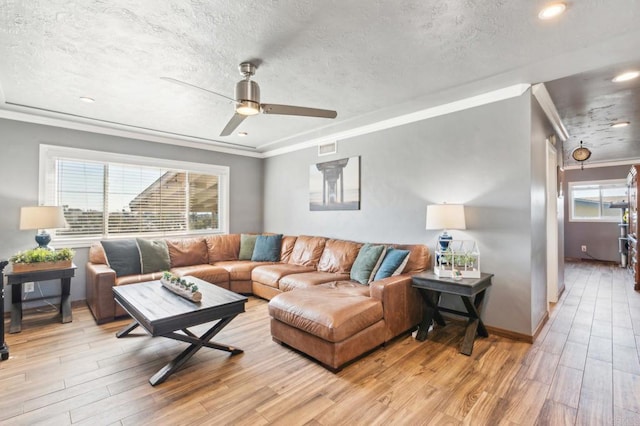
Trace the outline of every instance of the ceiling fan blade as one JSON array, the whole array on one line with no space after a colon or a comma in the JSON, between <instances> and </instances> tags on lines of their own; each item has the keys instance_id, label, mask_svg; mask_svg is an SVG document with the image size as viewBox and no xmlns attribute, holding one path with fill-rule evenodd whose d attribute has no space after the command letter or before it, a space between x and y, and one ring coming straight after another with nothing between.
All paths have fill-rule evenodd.
<instances>
[{"instance_id":1,"label":"ceiling fan blade","mask_svg":"<svg viewBox=\"0 0 640 426\"><path fill-rule=\"evenodd\" d=\"M242 122L247 116L236 113L235 113L229 121L225 127L220 134L220 136L229 136Z\"/></svg>"},{"instance_id":2,"label":"ceiling fan blade","mask_svg":"<svg viewBox=\"0 0 640 426\"><path fill-rule=\"evenodd\" d=\"M261 104L262 112L266 114L291 115L300 116L304 116L326 118L330 118L332 119L337 117L337 111L321 109L288 105L270 104Z\"/></svg>"},{"instance_id":3,"label":"ceiling fan blade","mask_svg":"<svg viewBox=\"0 0 640 426\"><path fill-rule=\"evenodd\" d=\"M169 77L159 77L162 79L166 81L187 87L193 88L207 92L224 98L236 103L237 101L234 99L225 95L200 87L190 83L179 80Z\"/></svg>"}]
</instances>

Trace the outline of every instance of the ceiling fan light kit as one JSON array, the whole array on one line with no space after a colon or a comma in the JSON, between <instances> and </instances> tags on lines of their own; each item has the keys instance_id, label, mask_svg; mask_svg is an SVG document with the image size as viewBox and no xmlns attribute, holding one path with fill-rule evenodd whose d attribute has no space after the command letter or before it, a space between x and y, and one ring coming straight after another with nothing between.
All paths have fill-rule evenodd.
<instances>
[{"instance_id":1,"label":"ceiling fan light kit","mask_svg":"<svg viewBox=\"0 0 640 426\"><path fill-rule=\"evenodd\" d=\"M250 101L241 101L236 107L236 113L246 116L257 115L260 111L260 107L259 103L254 102Z\"/></svg>"}]
</instances>

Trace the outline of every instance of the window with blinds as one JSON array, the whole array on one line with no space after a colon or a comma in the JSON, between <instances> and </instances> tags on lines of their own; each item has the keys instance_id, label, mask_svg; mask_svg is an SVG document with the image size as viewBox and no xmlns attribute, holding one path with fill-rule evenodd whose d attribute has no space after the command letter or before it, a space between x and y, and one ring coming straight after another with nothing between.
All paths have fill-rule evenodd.
<instances>
[{"instance_id":1,"label":"window with blinds","mask_svg":"<svg viewBox=\"0 0 640 426\"><path fill-rule=\"evenodd\" d=\"M40 157L46 164L44 176L44 197L47 205L62 205L69 228L57 230L55 236L61 238L73 238L142 235L168 235L206 232L225 231L224 222L225 187L228 183L228 168L224 167L101 153L102 160L96 159L96 152L83 150L45 146L45 154ZM160 167L153 163L164 163Z\"/></svg>"},{"instance_id":2,"label":"window with blinds","mask_svg":"<svg viewBox=\"0 0 640 426\"><path fill-rule=\"evenodd\" d=\"M616 179L612 180L591 182L569 182L570 216L570 221L595 222L620 222L622 219L622 211L619 207L620 203L628 202L628 191L626 180L622 179Z\"/></svg>"}]
</instances>

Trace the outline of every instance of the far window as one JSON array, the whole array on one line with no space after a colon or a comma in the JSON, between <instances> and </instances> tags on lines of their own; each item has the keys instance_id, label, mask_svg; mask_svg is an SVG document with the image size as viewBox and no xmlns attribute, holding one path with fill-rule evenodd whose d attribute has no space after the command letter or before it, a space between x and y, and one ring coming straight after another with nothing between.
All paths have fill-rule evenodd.
<instances>
[{"instance_id":1,"label":"far window","mask_svg":"<svg viewBox=\"0 0 640 426\"><path fill-rule=\"evenodd\" d=\"M569 182L570 221L616 222L622 221L622 210L619 205L628 201L628 192L626 181L622 179L620 180L611 180L592 182Z\"/></svg>"},{"instance_id":2,"label":"far window","mask_svg":"<svg viewBox=\"0 0 640 426\"><path fill-rule=\"evenodd\" d=\"M44 168L41 177L41 201L45 204L63 206L69 228L55 231L55 239L90 239L123 236L162 236L208 232L223 232L227 231L228 181L228 167L133 156L43 145L41 149L41 164Z\"/></svg>"}]
</instances>

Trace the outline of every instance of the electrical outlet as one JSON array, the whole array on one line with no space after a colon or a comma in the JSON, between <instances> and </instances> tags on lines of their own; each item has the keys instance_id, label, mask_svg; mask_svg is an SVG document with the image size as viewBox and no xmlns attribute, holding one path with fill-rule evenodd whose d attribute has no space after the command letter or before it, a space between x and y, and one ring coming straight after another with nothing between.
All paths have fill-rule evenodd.
<instances>
[{"instance_id":1,"label":"electrical outlet","mask_svg":"<svg viewBox=\"0 0 640 426\"><path fill-rule=\"evenodd\" d=\"M33 292L34 290L34 282L27 282L23 284L23 288L25 293Z\"/></svg>"},{"instance_id":2,"label":"electrical outlet","mask_svg":"<svg viewBox=\"0 0 640 426\"><path fill-rule=\"evenodd\" d=\"M582 245L581 247L581 251L586 253L587 251L587 247L586 245Z\"/></svg>"}]
</instances>

